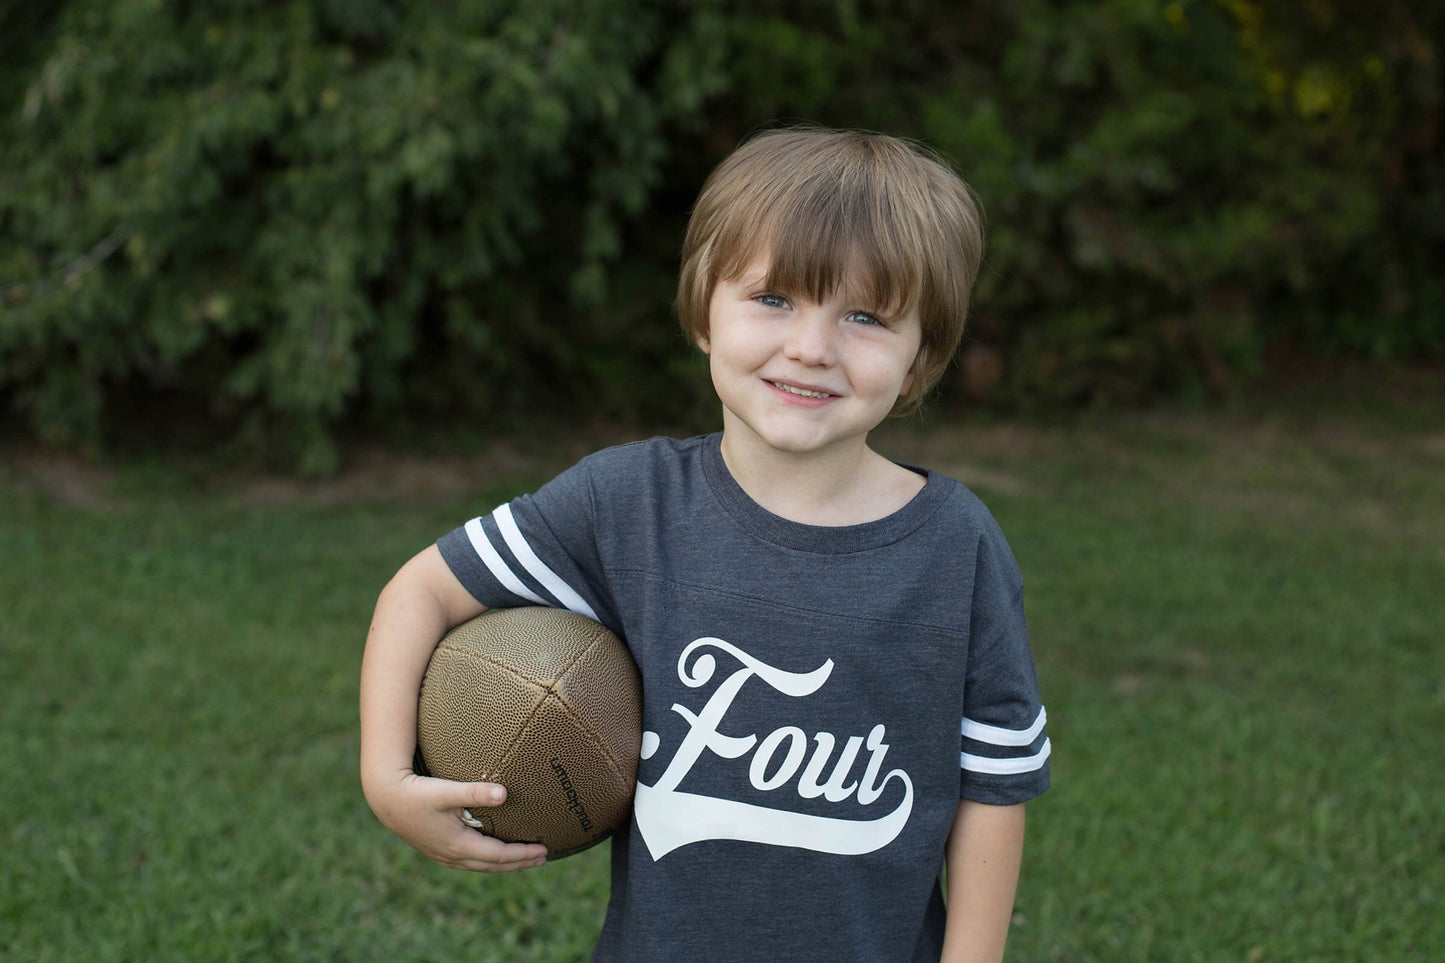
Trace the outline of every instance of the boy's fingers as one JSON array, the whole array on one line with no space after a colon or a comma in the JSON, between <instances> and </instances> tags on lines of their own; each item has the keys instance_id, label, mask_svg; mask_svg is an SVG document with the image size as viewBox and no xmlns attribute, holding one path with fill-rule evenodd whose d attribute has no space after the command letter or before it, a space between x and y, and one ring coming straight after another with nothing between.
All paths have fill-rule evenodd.
<instances>
[{"instance_id":1,"label":"boy's fingers","mask_svg":"<svg viewBox=\"0 0 1445 963\"><path fill-rule=\"evenodd\" d=\"M532 843L508 843L486 835L476 828L465 830L464 837L458 837L457 844L463 848L454 864L464 864L464 868L479 870L503 868L512 869L527 868L545 863L546 847ZM454 812L460 823L468 823L465 810L499 805L506 797L506 789L498 784L486 782L463 783L429 777L419 777L425 780L432 795L432 801L438 810Z\"/></svg>"},{"instance_id":2,"label":"boy's fingers","mask_svg":"<svg viewBox=\"0 0 1445 963\"><path fill-rule=\"evenodd\" d=\"M478 853L478 857L489 862L506 865L517 863L531 863L545 861L546 849L539 844L529 843L504 843L489 837L481 836L482 841L488 845Z\"/></svg>"},{"instance_id":3,"label":"boy's fingers","mask_svg":"<svg viewBox=\"0 0 1445 963\"><path fill-rule=\"evenodd\" d=\"M466 834L467 838L463 844L465 851L461 855L472 864L472 868L527 868L545 863L547 850L539 844L529 843L507 843L479 832L468 830Z\"/></svg>"}]
</instances>

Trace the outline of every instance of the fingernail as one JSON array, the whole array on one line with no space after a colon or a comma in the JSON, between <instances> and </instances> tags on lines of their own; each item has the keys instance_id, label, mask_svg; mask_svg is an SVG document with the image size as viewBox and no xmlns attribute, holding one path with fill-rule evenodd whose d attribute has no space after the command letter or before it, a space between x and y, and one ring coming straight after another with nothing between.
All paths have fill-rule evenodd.
<instances>
[{"instance_id":1,"label":"fingernail","mask_svg":"<svg viewBox=\"0 0 1445 963\"><path fill-rule=\"evenodd\" d=\"M500 802L504 799L505 792L503 788L498 786L499 787L493 787L490 791L490 797L493 802Z\"/></svg>"}]
</instances>

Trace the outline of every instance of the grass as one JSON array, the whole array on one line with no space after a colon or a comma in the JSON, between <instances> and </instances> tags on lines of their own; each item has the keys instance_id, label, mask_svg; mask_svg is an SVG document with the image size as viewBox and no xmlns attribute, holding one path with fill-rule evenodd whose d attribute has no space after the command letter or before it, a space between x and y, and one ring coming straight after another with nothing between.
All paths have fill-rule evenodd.
<instances>
[{"instance_id":1,"label":"grass","mask_svg":"<svg viewBox=\"0 0 1445 963\"><path fill-rule=\"evenodd\" d=\"M1445 716L1445 434L1427 424L1363 419L1189 417L1110 416L1062 430L1001 426L893 432L885 444L902 458L942 466L975 485L1005 526L1026 576L1030 618L1055 748L1055 788L1035 803L1009 955L1016 961L1431 960L1445 958L1437 894L1445 890L1445 781L1439 759ZM398 564L440 532L546 474L508 464L505 482L383 497L339 484L294 490L225 484L155 464L56 476L53 463L30 459L0 469L0 940L0 956L22 960L583 960L600 924L607 891L605 847L527 874L479 878L436 868L387 834L368 813L356 783L355 682L362 640L376 590Z\"/></svg>"}]
</instances>

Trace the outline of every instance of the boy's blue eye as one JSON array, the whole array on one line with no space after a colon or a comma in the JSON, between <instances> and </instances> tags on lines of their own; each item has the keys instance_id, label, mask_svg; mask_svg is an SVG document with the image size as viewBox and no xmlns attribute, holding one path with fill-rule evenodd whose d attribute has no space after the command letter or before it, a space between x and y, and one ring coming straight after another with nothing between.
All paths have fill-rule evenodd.
<instances>
[{"instance_id":1,"label":"boy's blue eye","mask_svg":"<svg viewBox=\"0 0 1445 963\"><path fill-rule=\"evenodd\" d=\"M882 326L886 323L876 315L863 311L855 311L848 314L848 320L857 323L870 326Z\"/></svg>"},{"instance_id":2,"label":"boy's blue eye","mask_svg":"<svg viewBox=\"0 0 1445 963\"><path fill-rule=\"evenodd\" d=\"M780 296L772 294L763 294L755 296L755 300L768 307L783 308L789 307L786 299Z\"/></svg>"}]
</instances>

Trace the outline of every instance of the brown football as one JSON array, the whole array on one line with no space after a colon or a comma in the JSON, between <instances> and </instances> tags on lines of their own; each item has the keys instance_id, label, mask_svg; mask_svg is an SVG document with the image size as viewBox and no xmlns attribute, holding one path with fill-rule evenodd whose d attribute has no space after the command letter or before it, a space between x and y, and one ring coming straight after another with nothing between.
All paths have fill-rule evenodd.
<instances>
[{"instance_id":1,"label":"brown football","mask_svg":"<svg viewBox=\"0 0 1445 963\"><path fill-rule=\"evenodd\" d=\"M503 805L470 810L481 831L505 841L541 842L552 859L568 856L601 842L626 822L633 796L641 739L639 674L624 643L601 624L568 611L541 607L490 610L450 631L434 651L423 680L418 707L418 748L423 772L452 780L498 782L509 790Z\"/></svg>"}]
</instances>

